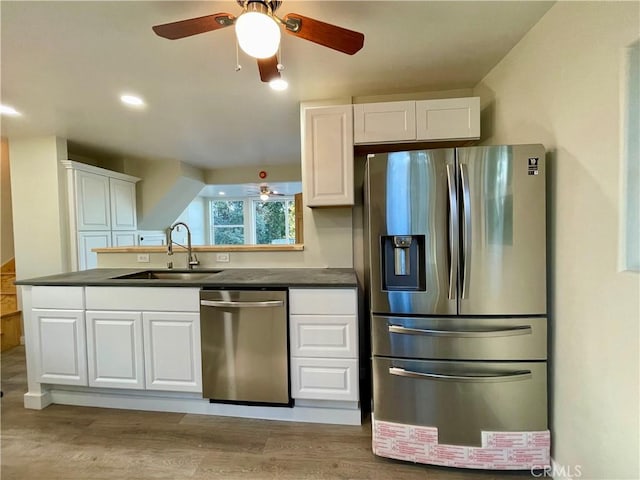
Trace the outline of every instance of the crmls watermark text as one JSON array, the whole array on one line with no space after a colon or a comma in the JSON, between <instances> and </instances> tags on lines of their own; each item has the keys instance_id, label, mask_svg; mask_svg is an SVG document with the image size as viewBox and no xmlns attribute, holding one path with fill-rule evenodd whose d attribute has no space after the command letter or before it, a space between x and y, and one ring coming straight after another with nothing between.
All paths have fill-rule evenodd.
<instances>
[{"instance_id":1,"label":"crmls watermark text","mask_svg":"<svg viewBox=\"0 0 640 480\"><path fill-rule=\"evenodd\" d=\"M552 466L548 466L541 468L531 467L531 476L538 478L546 477L551 478L579 478L582 476L581 465L565 465L553 464Z\"/></svg>"}]
</instances>

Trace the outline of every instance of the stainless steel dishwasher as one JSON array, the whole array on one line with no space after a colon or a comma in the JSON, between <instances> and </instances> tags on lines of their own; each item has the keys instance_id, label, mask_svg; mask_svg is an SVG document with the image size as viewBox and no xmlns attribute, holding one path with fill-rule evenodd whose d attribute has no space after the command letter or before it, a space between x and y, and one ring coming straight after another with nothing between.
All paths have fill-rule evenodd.
<instances>
[{"instance_id":1,"label":"stainless steel dishwasher","mask_svg":"<svg viewBox=\"0 0 640 480\"><path fill-rule=\"evenodd\" d=\"M291 406L288 353L287 290L202 290L200 295L203 397L218 402L250 404L266 404Z\"/></svg>"}]
</instances>

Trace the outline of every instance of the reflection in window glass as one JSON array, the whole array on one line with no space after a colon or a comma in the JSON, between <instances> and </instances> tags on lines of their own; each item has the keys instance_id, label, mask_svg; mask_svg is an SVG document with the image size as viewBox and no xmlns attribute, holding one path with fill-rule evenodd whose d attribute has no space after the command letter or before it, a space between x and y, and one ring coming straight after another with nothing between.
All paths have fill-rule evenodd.
<instances>
[{"instance_id":1,"label":"reflection in window glass","mask_svg":"<svg viewBox=\"0 0 640 480\"><path fill-rule=\"evenodd\" d=\"M230 201L212 201L210 210L211 226L211 238L213 244L245 244L244 203L242 200L232 200Z\"/></svg>"}]
</instances>

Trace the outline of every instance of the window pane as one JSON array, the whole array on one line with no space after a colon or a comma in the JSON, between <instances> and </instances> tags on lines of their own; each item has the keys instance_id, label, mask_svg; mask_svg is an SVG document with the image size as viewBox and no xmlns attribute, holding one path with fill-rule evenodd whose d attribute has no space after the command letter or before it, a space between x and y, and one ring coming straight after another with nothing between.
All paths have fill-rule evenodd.
<instances>
[{"instance_id":1,"label":"window pane","mask_svg":"<svg viewBox=\"0 0 640 480\"><path fill-rule=\"evenodd\" d=\"M286 225L285 206L283 201L271 201L269 202L258 202L255 204L256 214L256 244L262 244L283 243L287 243L286 236Z\"/></svg>"},{"instance_id":2,"label":"window pane","mask_svg":"<svg viewBox=\"0 0 640 480\"><path fill-rule=\"evenodd\" d=\"M212 202L212 222L214 226L225 225L243 225L244 223L243 216L244 218L243 209L243 201L239 200L240 201L216 201Z\"/></svg>"},{"instance_id":3,"label":"window pane","mask_svg":"<svg viewBox=\"0 0 640 480\"><path fill-rule=\"evenodd\" d=\"M287 220L289 228L288 233L288 237L289 243L295 243L296 236L295 227L296 222L295 221L295 201L287 201Z\"/></svg>"},{"instance_id":4,"label":"window pane","mask_svg":"<svg viewBox=\"0 0 640 480\"><path fill-rule=\"evenodd\" d=\"M218 245L229 244L244 244L244 227L218 227L213 228L214 234L214 243Z\"/></svg>"}]
</instances>

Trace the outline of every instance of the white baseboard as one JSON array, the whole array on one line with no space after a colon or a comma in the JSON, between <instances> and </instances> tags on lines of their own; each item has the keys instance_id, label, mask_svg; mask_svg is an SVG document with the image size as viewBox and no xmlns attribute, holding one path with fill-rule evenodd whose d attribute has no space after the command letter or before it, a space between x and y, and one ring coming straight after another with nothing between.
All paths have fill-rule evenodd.
<instances>
[{"instance_id":1,"label":"white baseboard","mask_svg":"<svg viewBox=\"0 0 640 480\"><path fill-rule=\"evenodd\" d=\"M122 394L121 390L116 394L105 393L104 388L99 392L78 391L71 389L53 389L48 392L52 401L48 403L108 408L200 414L301 422L350 425L361 425L362 421L360 408L337 408L331 405L321 406L308 406L280 407L240 405L216 403L211 403L206 399L191 396L179 397L174 394L162 396L155 392L151 395L137 394Z\"/></svg>"}]
</instances>

